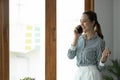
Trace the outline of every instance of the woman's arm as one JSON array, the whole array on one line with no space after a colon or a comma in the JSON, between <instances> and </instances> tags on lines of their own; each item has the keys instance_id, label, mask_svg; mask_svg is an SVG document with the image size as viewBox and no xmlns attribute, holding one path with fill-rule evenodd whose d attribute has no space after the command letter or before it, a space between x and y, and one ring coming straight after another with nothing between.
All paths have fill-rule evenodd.
<instances>
[{"instance_id":1,"label":"woman's arm","mask_svg":"<svg viewBox=\"0 0 120 80\"><path fill-rule=\"evenodd\" d=\"M104 65L107 60L107 59L111 52L110 51L108 48L105 48L105 41L102 41L101 46L99 49L99 54L101 54L100 57L101 55L99 63L99 66L98 66L100 70L104 69Z\"/></svg>"},{"instance_id":2,"label":"woman's arm","mask_svg":"<svg viewBox=\"0 0 120 80\"><path fill-rule=\"evenodd\" d=\"M82 33L78 33L77 29L78 27L79 26L75 27L74 32L74 38L70 48L69 47L68 54L68 58L73 59L76 55L76 51L78 40L78 39Z\"/></svg>"},{"instance_id":3,"label":"woman's arm","mask_svg":"<svg viewBox=\"0 0 120 80\"><path fill-rule=\"evenodd\" d=\"M105 47L105 41L103 40L99 42L99 45L97 49L97 66L99 70L100 71L104 69L104 63L102 63L101 59L103 51L104 51Z\"/></svg>"}]
</instances>

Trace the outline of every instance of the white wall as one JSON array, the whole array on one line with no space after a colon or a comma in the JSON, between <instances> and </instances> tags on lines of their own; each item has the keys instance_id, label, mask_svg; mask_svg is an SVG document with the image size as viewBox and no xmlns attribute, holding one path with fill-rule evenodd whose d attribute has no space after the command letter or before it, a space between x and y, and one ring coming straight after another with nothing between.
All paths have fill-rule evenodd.
<instances>
[{"instance_id":1,"label":"white wall","mask_svg":"<svg viewBox=\"0 0 120 80\"><path fill-rule=\"evenodd\" d=\"M110 48L111 52L114 53L113 50L114 52L113 43L113 39L114 41L113 36L113 31L114 33L113 28L113 0L94 0L95 4L94 8L95 6L94 10L95 8L95 12L97 13L99 24L100 22L102 30L104 37L104 38L106 42L106 46ZM112 53L111 58L113 55Z\"/></svg>"},{"instance_id":2,"label":"white wall","mask_svg":"<svg viewBox=\"0 0 120 80\"><path fill-rule=\"evenodd\" d=\"M114 0L114 4L113 2L114 6L113 8L114 10L114 16L113 14L114 18L113 17L114 21L113 20L114 23L114 27L113 25L114 28L113 30L114 32L113 38L114 36L113 41L114 45L113 43L114 51L115 56L113 57L118 58L120 59L119 55L120 57L120 30L119 32L120 28L120 14L119 16L120 12L120 0Z\"/></svg>"},{"instance_id":3,"label":"white wall","mask_svg":"<svg viewBox=\"0 0 120 80\"><path fill-rule=\"evenodd\" d=\"M107 46L109 46L112 52L112 55L114 59L119 58L120 60L119 55L120 57L120 41L119 43L120 39L120 30L119 32L120 28L120 14L119 16L120 12L120 7L119 3L120 5L120 0L95 0L95 11L96 11L98 15L98 19L101 24L102 30L104 34L106 43L107 43Z\"/></svg>"}]
</instances>

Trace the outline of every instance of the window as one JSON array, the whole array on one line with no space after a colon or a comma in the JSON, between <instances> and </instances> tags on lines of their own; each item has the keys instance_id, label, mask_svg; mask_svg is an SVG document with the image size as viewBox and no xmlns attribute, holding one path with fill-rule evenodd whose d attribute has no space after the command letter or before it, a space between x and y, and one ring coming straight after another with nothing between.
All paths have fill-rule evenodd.
<instances>
[{"instance_id":1,"label":"window","mask_svg":"<svg viewBox=\"0 0 120 80\"><path fill-rule=\"evenodd\" d=\"M68 59L67 54L68 48L69 48L71 43L73 39L73 34L74 36L73 32L74 28L79 24L80 24L80 18L82 14L82 13L84 10L84 2L85 4L84 0L57 0L57 32L56 30L57 34L57 80L74 80L74 78L75 72L77 68L75 59L73 60Z\"/></svg>"},{"instance_id":2,"label":"window","mask_svg":"<svg viewBox=\"0 0 120 80\"><path fill-rule=\"evenodd\" d=\"M10 73L10 80L18 80L23 79L27 77L31 77L32 79L39 80L45 80L45 1L43 0L10 0L9 13L10 11L9 18L9 23L10 21L9 28L9 41L10 45L9 49L10 49L9 53Z\"/></svg>"},{"instance_id":3,"label":"window","mask_svg":"<svg viewBox=\"0 0 120 80\"><path fill-rule=\"evenodd\" d=\"M45 69L45 76L46 80L56 80L56 36L55 38L56 34L56 8L57 10L56 5L56 0L46 0L45 3L45 22L46 20L45 24L46 28L45 26L45 53L46 54L45 59L45 64L46 62ZM1 1L0 10L0 65L1 63L0 68L0 79L3 80L8 80L10 79L9 74L10 76L9 67L9 40L10 40L9 37L9 25L10 27L9 22L9 0L0 0ZM85 0L85 10L92 9L93 11L93 6L90 5L93 5L93 0Z\"/></svg>"}]
</instances>

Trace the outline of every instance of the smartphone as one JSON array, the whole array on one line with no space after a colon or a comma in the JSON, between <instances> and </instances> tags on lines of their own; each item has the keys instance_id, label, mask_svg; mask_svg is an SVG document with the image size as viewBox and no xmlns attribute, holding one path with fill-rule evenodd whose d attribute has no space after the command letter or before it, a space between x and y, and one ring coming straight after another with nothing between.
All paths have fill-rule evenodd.
<instances>
[{"instance_id":1,"label":"smartphone","mask_svg":"<svg viewBox=\"0 0 120 80\"><path fill-rule=\"evenodd\" d=\"M77 33L82 33L83 31L81 25L78 25L77 31L79 32Z\"/></svg>"}]
</instances>

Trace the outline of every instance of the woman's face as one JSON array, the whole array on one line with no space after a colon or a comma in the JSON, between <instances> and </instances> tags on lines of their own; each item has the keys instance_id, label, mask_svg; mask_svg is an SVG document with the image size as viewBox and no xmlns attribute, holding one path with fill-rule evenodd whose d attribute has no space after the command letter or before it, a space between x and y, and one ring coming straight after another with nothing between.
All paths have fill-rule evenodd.
<instances>
[{"instance_id":1,"label":"woman's face","mask_svg":"<svg viewBox=\"0 0 120 80\"><path fill-rule=\"evenodd\" d=\"M83 30L83 32L88 32L92 30L93 30L94 21L92 22L91 22L86 14L83 14L80 20L81 25Z\"/></svg>"}]
</instances>

